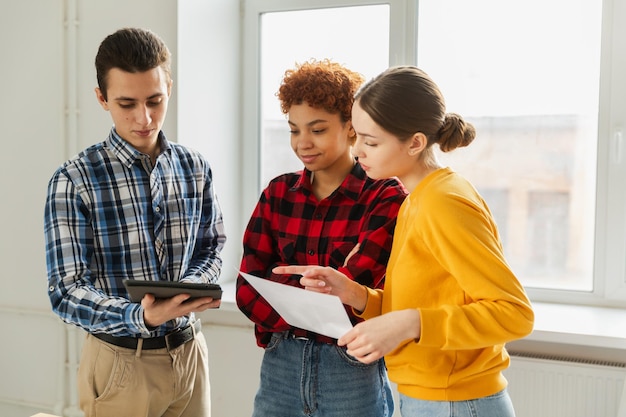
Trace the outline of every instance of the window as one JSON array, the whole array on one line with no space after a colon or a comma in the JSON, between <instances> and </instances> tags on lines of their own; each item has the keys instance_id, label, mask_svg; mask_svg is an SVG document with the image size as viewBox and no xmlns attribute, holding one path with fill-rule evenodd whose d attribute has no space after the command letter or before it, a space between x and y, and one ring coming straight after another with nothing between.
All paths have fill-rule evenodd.
<instances>
[{"instance_id":1,"label":"window","mask_svg":"<svg viewBox=\"0 0 626 417\"><path fill-rule=\"evenodd\" d=\"M246 116L244 165L249 177L259 180L243 191L255 197L245 203L252 208L262 187L276 174L300 168L288 145L287 129L275 95L284 70L307 58L334 58L371 78L387 65L416 64L430 74L442 89L450 112L458 112L477 127L478 137L470 147L441 155L442 160L470 179L487 200L497 222L509 261L534 300L578 302L592 304L616 304L626 299L626 196L621 183L626 176L623 131L626 121L626 66L622 56L626 47L626 31L615 16L626 16L626 0L532 0L514 5L493 0L466 2L462 0L344 1L301 1L251 0L245 2L244 67ZM346 16L350 17L351 25L340 25ZM325 32L320 27L334 28Z\"/></svg>"}]
</instances>

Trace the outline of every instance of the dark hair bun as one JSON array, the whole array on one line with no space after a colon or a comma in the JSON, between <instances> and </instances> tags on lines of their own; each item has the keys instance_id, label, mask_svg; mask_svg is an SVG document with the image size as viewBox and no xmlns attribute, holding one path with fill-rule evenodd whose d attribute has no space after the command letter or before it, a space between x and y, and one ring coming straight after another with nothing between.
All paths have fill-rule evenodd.
<instances>
[{"instance_id":1,"label":"dark hair bun","mask_svg":"<svg viewBox=\"0 0 626 417\"><path fill-rule=\"evenodd\" d=\"M438 132L438 142L440 147L443 152L448 152L460 147L464 147L469 145L474 140L476 133L474 126L470 123L466 122L461 116L455 113L446 113L443 125Z\"/></svg>"}]
</instances>

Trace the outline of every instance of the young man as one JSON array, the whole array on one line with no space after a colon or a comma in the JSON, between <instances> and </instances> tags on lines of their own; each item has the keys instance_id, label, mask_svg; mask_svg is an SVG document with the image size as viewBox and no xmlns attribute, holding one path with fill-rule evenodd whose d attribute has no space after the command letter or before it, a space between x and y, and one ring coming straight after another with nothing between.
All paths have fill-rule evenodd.
<instances>
[{"instance_id":1,"label":"young man","mask_svg":"<svg viewBox=\"0 0 626 417\"><path fill-rule=\"evenodd\" d=\"M198 153L167 140L161 128L166 115L172 85L169 50L158 36L147 30L129 28L120 30L105 38L99 48L95 61L98 85L95 95L103 109L110 112L114 125L106 140L90 147L62 165L54 174L49 183L44 219L48 276L48 292L53 310L62 320L87 330L78 374L80 405L86 416L210 417L210 398L206 342L193 312L219 307L220 301L205 297L188 301L189 294L180 294L168 299L156 299L148 293L139 303L130 302L123 279L208 283L217 281L221 268L220 252L225 242L221 211L214 194L211 170L206 160Z\"/></svg>"}]
</instances>

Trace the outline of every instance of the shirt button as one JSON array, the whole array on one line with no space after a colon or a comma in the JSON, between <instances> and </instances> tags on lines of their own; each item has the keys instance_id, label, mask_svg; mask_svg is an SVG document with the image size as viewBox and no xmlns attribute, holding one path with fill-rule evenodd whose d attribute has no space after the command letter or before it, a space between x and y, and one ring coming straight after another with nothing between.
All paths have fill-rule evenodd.
<instances>
[{"instance_id":1,"label":"shirt button","mask_svg":"<svg viewBox=\"0 0 626 417\"><path fill-rule=\"evenodd\" d=\"M312 256L312 254L313 256L315 252L313 250L309 250L308 253L308 254Z\"/></svg>"},{"instance_id":2,"label":"shirt button","mask_svg":"<svg viewBox=\"0 0 626 417\"><path fill-rule=\"evenodd\" d=\"M53 286L49 286L49 291L52 291L50 292L54 291L54 287Z\"/></svg>"},{"instance_id":3,"label":"shirt button","mask_svg":"<svg viewBox=\"0 0 626 417\"><path fill-rule=\"evenodd\" d=\"M155 209L156 212L160 212L160 208L158 205Z\"/></svg>"}]
</instances>

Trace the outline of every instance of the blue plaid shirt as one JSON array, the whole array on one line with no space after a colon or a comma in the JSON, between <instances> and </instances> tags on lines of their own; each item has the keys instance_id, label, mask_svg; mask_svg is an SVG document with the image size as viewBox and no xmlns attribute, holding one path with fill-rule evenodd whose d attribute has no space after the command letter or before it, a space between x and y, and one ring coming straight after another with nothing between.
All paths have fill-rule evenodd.
<instances>
[{"instance_id":1,"label":"blue plaid shirt","mask_svg":"<svg viewBox=\"0 0 626 417\"><path fill-rule=\"evenodd\" d=\"M213 189L211 170L206 160L198 153L180 145L168 142L161 131L159 138L161 152L153 166L149 156L139 152L112 130L106 141L92 146L64 164L56 171L49 182L44 221L49 295L53 310L64 321L81 327L91 333L106 333L117 336L151 337L160 336L187 323L193 317L183 317L166 323L155 329L148 329L143 320L143 309L139 303L132 303L122 282L126 279L182 281L189 282L217 282L222 263L220 253L225 241L221 211Z\"/></svg>"}]
</instances>

